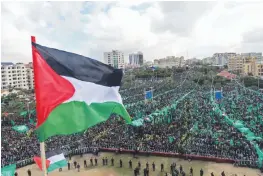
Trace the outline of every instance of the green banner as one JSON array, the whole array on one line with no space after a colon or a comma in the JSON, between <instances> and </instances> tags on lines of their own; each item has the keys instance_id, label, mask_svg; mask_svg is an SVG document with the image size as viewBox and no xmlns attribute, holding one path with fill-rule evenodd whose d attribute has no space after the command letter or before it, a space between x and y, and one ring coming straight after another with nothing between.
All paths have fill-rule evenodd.
<instances>
[{"instance_id":1,"label":"green banner","mask_svg":"<svg viewBox=\"0 0 263 176\"><path fill-rule=\"evenodd\" d=\"M17 165L14 164L1 168L1 176L14 176L16 168L16 166Z\"/></svg>"},{"instance_id":2,"label":"green banner","mask_svg":"<svg viewBox=\"0 0 263 176\"><path fill-rule=\"evenodd\" d=\"M27 115L27 111L22 111L24 112L20 112L20 116L26 116Z\"/></svg>"},{"instance_id":3,"label":"green banner","mask_svg":"<svg viewBox=\"0 0 263 176\"><path fill-rule=\"evenodd\" d=\"M20 125L18 126L13 126L12 129L20 133L24 133L28 131L29 130L27 126L25 125Z\"/></svg>"}]
</instances>

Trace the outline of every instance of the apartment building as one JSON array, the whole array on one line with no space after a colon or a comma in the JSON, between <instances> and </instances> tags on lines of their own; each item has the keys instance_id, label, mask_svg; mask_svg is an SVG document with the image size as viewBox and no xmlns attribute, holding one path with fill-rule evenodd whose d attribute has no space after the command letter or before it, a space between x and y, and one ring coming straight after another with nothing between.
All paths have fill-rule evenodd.
<instances>
[{"instance_id":1,"label":"apartment building","mask_svg":"<svg viewBox=\"0 0 263 176\"><path fill-rule=\"evenodd\" d=\"M243 70L243 74L248 75L253 75L255 74L256 66L256 60L255 58L251 58L251 59L247 57L245 58L244 59Z\"/></svg>"},{"instance_id":2,"label":"apartment building","mask_svg":"<svg viewBox=\"0 0 263 176\"><path fill-rule=\"evenodd\" d=\"M255 68L256 66L255 71L255 76L258 76L262 78L263 80L263 61L259 61L261 62L256 62L256 64Z\"/></svg>"},{"instance_id":3,"label":"apartment building","mask_svg":"<svg viewBox=\"0 0 263 176\"><path fill-rule=\"evenodd\" d=\"M168 56L165 58L159 59L155 59L154 62L154 66L156 66L161 68L165 68L169 67L167 68L178 67L182 67L185 63L184 57L183 56L179 57L172 56Z\"/></svg>"},{"instance_id":4,"label":"apartment building","mask_svg":"<svg viewBox=\"0 0 263 176\"><path fill-rule=\"evenodd\" d=\"M247 75L256 76L258 76L263 77L263 64L262 60L260 63L256 57L254 57L254 58L249 61L250 62L244 63L243 69L243 73Z\"/></svg>"},{"instance_id":5,"label":"apartment building","mask_svg":"<svg viewBox=\"0 0 263 176\"><path fill-rule=\"evenodd\" d=\"M125 68L124 57L124 53L120 51L116 50L112 50L111 52L104 52L104 63L111 66L115 68L123 69Z\"/></svg>"},{"instance_id":6,"label":"apartment building","mask_svg":"<svg viewBox=\"0 0 263 176\"><path fill-rule=\"evenodd\" d=\"M26 64L20 63L14 64L10 62L2 62L1 65L1 90L6 90L10 88L30 89L33 89L34 87L34 82L33 71L32 67L28 67Z\"/></svg>"},{"instance_id":7,"label":"apartment building","mask_svg":"<svg viewBox=\"0 0 263 176\"><path fill-rule=\"evenodd\" d=\"M143 65L143 53L139 51L140 52L129 54L129 65L132 67L138 67Z\"/></svg>"},{"instance_id":8,"label":"apartment building","mask_svg":"<svg viewBox=\"0 0 263 176\"><path fill-rule=\"evenodd\" d=\"M228 71L233 71L237 72L242 73L243 71L244 58L240 55L236 55L236 56L228 58Z\"/></svg>"},{"instance_id":9,"label":"apartment building","mask_svg":"<svg viewBox=\"0 0 263 176\"><path fill-rule=\"evenodd\" d=\"M25 65L25 66L27 69L27 77L28 85L28 89L34 89L34 76L33 65L31 61L30 63Z\"/></svg>"}]
</instances>

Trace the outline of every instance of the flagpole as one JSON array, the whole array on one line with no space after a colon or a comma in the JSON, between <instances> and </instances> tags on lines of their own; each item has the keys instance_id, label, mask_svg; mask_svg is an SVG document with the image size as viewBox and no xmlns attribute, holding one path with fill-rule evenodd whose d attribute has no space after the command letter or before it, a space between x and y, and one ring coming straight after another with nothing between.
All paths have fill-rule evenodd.
<instances>
[{"instance_id":1,"label":"flagpole","mask_svg":"<svg viewBox=\"0 0 263 176\"><path fill-rule=\"evenodd\" d=\"M47 176L46 160L45 149L45 144L44 142L40 142L40 146L41 158L42 161L41 162L43 174L43 176ZM32 52L33 66L34 64L35 56L33 50L33 46L32 48ZM36 41L35 36L31 36L31 44L32 42L36 43ZM34 69L34 79L36 78L35 75L36 74Z\"/></svg>"}]
</instances>

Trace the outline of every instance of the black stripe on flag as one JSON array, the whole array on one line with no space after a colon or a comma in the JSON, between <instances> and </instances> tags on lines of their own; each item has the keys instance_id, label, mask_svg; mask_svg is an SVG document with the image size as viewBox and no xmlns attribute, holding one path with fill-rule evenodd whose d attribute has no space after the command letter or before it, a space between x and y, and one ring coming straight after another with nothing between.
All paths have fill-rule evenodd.
<instances>
[{"instance_id":1,"label":"black stripe on flag","mask_svg":"<svg viewBox=\"0 0 263 176\"><path fill-rule=\"evenodd\" d=\"M32 42L32 45L36 48L38 52L41 56L56 73L62 76L72 77L82 81L90 82L101 85L110 87L113 86L120 86L123 73L122 69L116 69L110 66L96 60L76 54L56 49L43 46Z\"/></svg>"},{"instance_id":2,"label":"black stripe on flag","mask_svg":"<svg viewBox=\"0 0 263 176\"><path fill-rule=\"evenodd\" d=\"M63 153L61 149L57 149L52 151L46 152L46 157L47 159L53 156L62 154Z\"/></svg>"}]
</instances>

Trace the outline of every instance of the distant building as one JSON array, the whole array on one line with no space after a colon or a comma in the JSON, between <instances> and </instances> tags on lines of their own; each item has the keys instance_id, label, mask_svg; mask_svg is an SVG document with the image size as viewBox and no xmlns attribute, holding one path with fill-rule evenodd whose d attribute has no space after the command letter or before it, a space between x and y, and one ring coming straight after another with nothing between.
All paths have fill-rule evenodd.
<instances>
[{"instance_id":1,"label":"distant building","mask_svg":"<svg viewBox=\"0 0 263 176\"><path fill-rule=\"evenodd\" d=\"M254 57L258 60L256 61L260 61L258 62L262 61L262 53L260 52L252 52L248 53L241 53L241 56L248 57Z\"/></svg>"},{"instance_id":2,"label":"distant building","mask_svg":"<svg viewBox=\"0 0 263 176\"><path fill-rule=\"evenodd\" d=\"M143 58L144 60L143 54L142 52L139 52L135 53L129 54L129 65L132 67L138 67L143 65Z\"/></svg>"},{"instance_id":3,"label":"distant building","mask_svg":"<svg viewBox=\"0 0 263 176\"><path fill-rule=\"evenodd\" d=\"M168 56L165 58L160 59L156 59L155 58L154 63L153 65L161 68L165 68L169 67L167 68L178 67L182 67L185 63L183 55L182 57Z\"/></svg>"},{"instance_id":4,"label":"distant building","mask_svg":"<svg viewBox=\"0 0 263 176\"><path fill-rule=\"evenodd\" d=\"M258 76L262 77L263 75L263 62L259 62L258 60L259 59L255 57L249 60L245 63L244 62L243 68L243 72L245 75Z\"/></svg>"},{"instance_id":5,"label":"distant building","mask_svg":"<svg viewBox=\"0 0 263 176\"><path fill-rule=\"evenodd\" d=\"M185 60L185 64L188 65L193 65L199 62L200 62L200 60L196 58L190 58L192 59Z\"/></svg>"},{"instance_id":6,"label":"distant building","mask_svg":"<svg viewBox=\"0 0 263 176\"><path fill-rule=\"evenodd\" d=\"M111 52L104 52L104 63L111 66L115 68L123 69L125 68L124 57L124 53L120 51L116 50L112 50Z\"/></svg>"},{"instance_id":7,"label":"distant building","mask_svg":"<svg viewBox=\"0 0 263 176\"><path fill-rule=\"evenodd\" d=\"M243 71L244 58L240 55L235 55L237 56L231 57L228 59L228 71L233 71L237 72L242 73Z\"/></svg>"},{"instance_id":8,"label":"distant building","mask_svg":"<svg viewBox=\"0 0 263 176\"><path fill-rule=\"evenodd\" d=\"M217 53L213 54L213 63L211 64L216 65L218 65L223 66L228 64L229 57L230 58L234 57L238 54L234 53L230 53L226 52L227 53Z\"/></svg>"},{"instance_id":9,"label":"distant building","mask_svg":"<svg viewBox=\"0 0 263 176\"><path fill-rule=\"evenodd\" d=\"M206 57L208 58L203 58L202 61L203 64L213 64L213 59L215 58L211 57Z\"/></svg>"},{"instance_id":10,"label":"distant building","mask_svg":"<svg viewBox=\"0 0 263 176\"><path fill-rule=\"evenodd\" d=\"M31 67L26 64L20 63L14 64L10 62L2 62L1 65L1 88L2 90L6 90L10 88L32 89L34 89L34 78L32 64L31 62Z\"/></svg>"}]
</instances>

